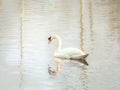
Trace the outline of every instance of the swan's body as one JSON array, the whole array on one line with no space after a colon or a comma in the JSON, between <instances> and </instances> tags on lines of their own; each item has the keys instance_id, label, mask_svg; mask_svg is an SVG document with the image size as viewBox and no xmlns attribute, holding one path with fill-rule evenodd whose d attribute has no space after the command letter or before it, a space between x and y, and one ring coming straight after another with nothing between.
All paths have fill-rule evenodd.
<instances>
[{"instance_id":1,"label":"swan's body","mask_svg":"<svg viewBox=\"0 0 120 90\"><path fill-rule=\"evenodd\" d=\"M55 35L52 36L48 38L49 42L50 43L53 39L57 39L58 43L58 46L56 52L55 51L54 55L56 58L65 59L70 59L73 60L71 59L78 60L85 60L85 58L89 55L85 53L81 50L76 48L69 48L61 49L61 44L62 46L61 40L59 36L55 34Z\"/></svg>"},{"instance_id":2,"label":"swan's body","mask_svg":"<svg viewBox=\"0 0 120 90\"><path fill-rule=\"evenodd\" d=\"M60 52L55 52L54 56L59 58L70 59L80 59L81 56L86 54L83 53L85 52L83 52L79 49L75 48L66 48L59 51Z\"/></svg>"}]
</instances>

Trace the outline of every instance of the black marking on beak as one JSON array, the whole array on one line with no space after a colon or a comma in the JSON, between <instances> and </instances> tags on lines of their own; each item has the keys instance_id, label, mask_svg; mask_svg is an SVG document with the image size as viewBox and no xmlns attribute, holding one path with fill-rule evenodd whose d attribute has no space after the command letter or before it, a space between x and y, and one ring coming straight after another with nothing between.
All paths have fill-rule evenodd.
<instances>
[{"instance_id":1,"label":"black marking on beak","mask_svg":"<svg viewBox=\"0 0 120 90\"><path fill-rule=\"evenodd\" d=\"M50 40L51 40L51 36L47 39Z\"/></svg>"}]
</instances>

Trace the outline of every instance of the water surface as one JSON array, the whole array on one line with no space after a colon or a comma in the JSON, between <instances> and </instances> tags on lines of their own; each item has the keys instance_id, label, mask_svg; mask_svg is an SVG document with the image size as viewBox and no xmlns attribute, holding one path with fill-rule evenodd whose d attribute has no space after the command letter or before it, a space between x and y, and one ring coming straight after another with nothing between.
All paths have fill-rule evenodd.
<instances>
[{"instance_id":1,"label":"water surface","mask_svg":"<svg viewBox=\"0 0 120 90\"><path fill-rule=\"evenodd\" d=\"M118 0L73 0L0 0L0 90L119 90L120 88L120 43L120 15L119 17L120 12L119 7L120 9L120 1ZM80 48L85 51L89 53L89 57L87 59L89 66L86 66L80 63L76 62L77 63L71 62L63 62L61 68L59 75L53 76L48 74L48 63L52 70L57 70L55 59L54 59L53 54L56 48L56 44L55 40L50 46L47 42L47 38L54 33L57 33L61 37L62 41L62 47L64 48L69 47L73 47Z\"/></svg>"}]
</instances>

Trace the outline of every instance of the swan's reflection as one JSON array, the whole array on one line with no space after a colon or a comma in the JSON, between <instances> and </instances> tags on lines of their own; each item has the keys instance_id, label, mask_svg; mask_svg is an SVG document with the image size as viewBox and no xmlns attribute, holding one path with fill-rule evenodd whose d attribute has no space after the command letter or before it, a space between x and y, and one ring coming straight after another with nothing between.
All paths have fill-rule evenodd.
<instances>
[{"instance_id":1,"label":"swan's reflection","mask_svg":"<svg viewBox=\"0 0 120 90\"><path fill-rule=\"evenodd\" d=\"M61 60L59 58L55 58L57 68L56 71L53 71L51 66L48 65L48 73L51 75L56 76L54 75L59 75L61 70Z\"/></svg>"},{"instance_id":2,"label":"swan's reflection","mask_svg":"<svg viewBox=\"0 0 120 90\"><path fill-rule=\"evenodd\" d=\"M71 61L72 62L76 62L84 64L83 67L84 65L88 65L88 64L86 60L82 61L84 60L64 60L57 58L55 58L56 66L57 66L56 71L51 69L53 68L49 65L48 66L48 73L51 75L56 76L54 75L59 75L61 71L61 64L63 63L67 63Z\"/></svg>"},{"instance_id":3,"label":"swan's reflection","mask_svg":"<svg viewBox=\"0 0 120 90\"><path fill-rule=\"evenodd\" d=\"M71 60L66 60L65 61L58 58L55 58L55 61L56 61L56 66L57 66L56 71L55 70L52 70L52 67L48 65L48 73L49 73L49 75L56 76L59 75L61 71L61 64L64 62L65 63L67 62L67 63L70 62ZM85 64L84 65L80 65L80 68L81 69L80 72L81 72L80 74L82 75L80 78L80 80L81 80L82 84L84 90L88 90L88 75L87 75L87 66ZM73 62L77 62L75 60ZM78 61L77 61L78 62Z\"/></svg>"}]
</instances>

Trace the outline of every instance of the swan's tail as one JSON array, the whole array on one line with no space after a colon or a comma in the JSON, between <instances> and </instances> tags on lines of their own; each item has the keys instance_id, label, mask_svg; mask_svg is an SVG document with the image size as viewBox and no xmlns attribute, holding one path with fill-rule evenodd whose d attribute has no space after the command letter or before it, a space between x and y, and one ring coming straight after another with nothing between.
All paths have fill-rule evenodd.
<instances>
[{"instance_id":1,"label":"swan's tail","mask_svg":"<svg viewBox=\"0 0 120 90\"><path fill-rule=\"evenodd\" d=\"M85 59L89 54L84 54L86 55L82 55L81 58L81 59Z\"/></svg>"}]
</instances>

